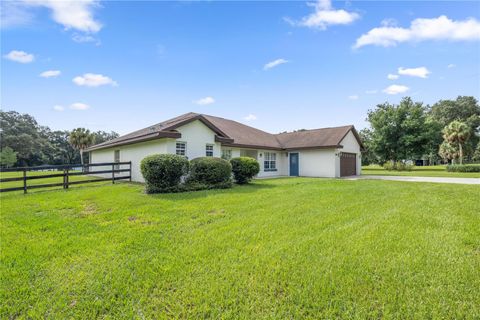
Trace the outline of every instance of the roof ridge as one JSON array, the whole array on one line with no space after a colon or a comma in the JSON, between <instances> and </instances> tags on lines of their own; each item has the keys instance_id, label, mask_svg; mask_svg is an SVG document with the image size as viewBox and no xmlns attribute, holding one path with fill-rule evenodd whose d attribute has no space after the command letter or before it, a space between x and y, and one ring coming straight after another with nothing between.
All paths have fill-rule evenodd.
<instances>
[{"instance_id":1,"label":"roof ridge","mask_svg":"<svg viewBox=\"0 0 480 320\"><path fill-rule=\"evenodd\" d=\"M352 128L355 126L353 125L347 125L343 126L327 127L322 128L308 129L301 129L294 131L288 132L284 132L273 134L276 136L286 134L293 134L301 132L307 132L323 130L328 129L348 128Z\"/></svg>"}]
</instances>

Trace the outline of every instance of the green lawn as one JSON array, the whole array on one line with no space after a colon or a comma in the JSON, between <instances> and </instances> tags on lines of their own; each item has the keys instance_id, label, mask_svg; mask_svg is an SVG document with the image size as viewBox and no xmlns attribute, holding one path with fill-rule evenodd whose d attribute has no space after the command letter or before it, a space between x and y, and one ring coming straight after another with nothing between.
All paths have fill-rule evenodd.
<instances>
[{"instance_id":1,"label":"green lawn","mask_svg":"<svg viewBox=\"0 0 480 320\"><path fill-rule=\"evenodd\" d=\"M353 181L328 179L287 178L256 181L251 185L229 189L165 195L143 195L141 185L125 183L113 185L79 187L66 191L39 191L29 194L1 194L0 318L105 319L161 318L298 319L366 319L390 318L403 319L478 319L480 315L480 192L479 186L361 180Z\"/></svg>"},{"instance_id":2,"label":"green lawn","mask_svg":"<svg viewBox=\"0 0 480 320\"><path fill-rule=\"evenodd\" d=\"M480 172L473 173L455 172L446 172L446 166L442 165L434 166L424 166L414 167L412 171L388 171L377 165L372 165L370 166L363 166L361 174L364 175L379 175L402 176L415 176L438 177L453 177L476 178L480 178Z\"/></svg>"}]
</instances>

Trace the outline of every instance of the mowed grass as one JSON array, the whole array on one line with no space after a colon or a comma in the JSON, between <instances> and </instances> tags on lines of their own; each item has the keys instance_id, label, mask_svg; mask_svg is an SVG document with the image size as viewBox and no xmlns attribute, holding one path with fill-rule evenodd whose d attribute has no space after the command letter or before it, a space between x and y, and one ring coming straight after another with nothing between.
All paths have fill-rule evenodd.
<instances>
[{"instance_id":1,"label":"mowed grass","mask_svg":"<svg viewBox=\"0 0 480 320\"><path fill-rule=\"evenodd\" d=\"M479 319L480 313L480 190L478 186L381 181L294 178L255 181L252 185L237 186L229 190L216 190L164 195L145 195L142 186L128 183L32 193L27 195L5 194L1 195L1 245L0 318L106 319L161 318L290 319L366 319L388 318L395 319Z\"/></svg>"},{"instance_id":2,"label":"mowed grass","mask_svg":"<svg viewBox=\"0 0 480 320\"><path fill-rule=\"evenodd\" d=\"M414 167L412 171L390 171L383 169L383 167L376 165L372 165L370 166L363 166L361 174L364 175L377 175L400 176L414 176L437 177L451 177L474 178L480 178L480 172L446 172L446 166L442 165L434 166L419 166Z\"/></svg>"}]
</instances>

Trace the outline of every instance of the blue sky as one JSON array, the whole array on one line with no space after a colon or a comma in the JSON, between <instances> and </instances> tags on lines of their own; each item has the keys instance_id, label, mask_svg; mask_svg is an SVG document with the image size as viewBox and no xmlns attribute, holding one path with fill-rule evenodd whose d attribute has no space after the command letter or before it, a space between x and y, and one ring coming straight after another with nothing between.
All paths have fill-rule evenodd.
<instances>
[{"instance_id":1,"label":"blue sky","mask_svg":"<svg viewBox=\"0 0 480 320\"><path fill-rule=\"evenodd\" d=\"M365 117L368 110L385 101L396 103L405 95L428 104L462 95L480 96L480 2L372 1L330 2L325 0L315 3L298 1L282 2L97 2L88 0L80 3L39 0L35 2L2 2L1 53L1 109L32 114L41 123L55 129L70 129L81 126L96 130L113 130L123 134L189 111L204 113L236 120L270 132L351 124L360 129L366 126Z\"/></svg>"}]
</instances>

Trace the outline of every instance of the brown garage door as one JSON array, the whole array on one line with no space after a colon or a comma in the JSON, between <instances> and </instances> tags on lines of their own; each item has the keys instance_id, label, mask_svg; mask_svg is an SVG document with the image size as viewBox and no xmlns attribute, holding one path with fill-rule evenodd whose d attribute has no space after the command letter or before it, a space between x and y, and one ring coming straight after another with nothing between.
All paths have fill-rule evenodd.
<instances>
[{"instance_id":1,"label":"brown garage door","mask_svg":"<svg viewBox=\"0 0 480 320\"><path fill-rule=\"evenodd\" d=\"M356 154L354 153L344 153L342 152L340 156L340 175L341 177L345 176L349 176L356 175Z\"/></svg>"}]
</instances>

